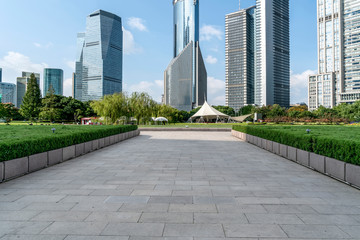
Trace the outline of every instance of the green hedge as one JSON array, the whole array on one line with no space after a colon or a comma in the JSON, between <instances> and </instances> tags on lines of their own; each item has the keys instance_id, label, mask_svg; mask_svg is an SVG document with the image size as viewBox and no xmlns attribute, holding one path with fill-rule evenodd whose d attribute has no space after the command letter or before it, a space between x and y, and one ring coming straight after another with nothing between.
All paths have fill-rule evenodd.
<instances>
[{"instance_id":1,"label":"green hedge","mask_svg":"<svg viewBox=\"0 0 360 240\"><path fill-rule=\"evenodd\" d=\"M0 139L0 162L23 157L35 154L49 151L74 145L110 136L135 130L137 129L137 125L130 125L126 126L53 126L49 127L41 126L10 126L18 131L12 132L5 126L1 127L0 133L1 135L3 129L4 135L9 132L13 134L13 138ZM24 137L18 137L17 135L22 133L20 132L24 130ZM51 128L56 127L55 135L51 132Z\"/></svg>"},{"instance_id":2,"label":"green hedge","mask_svg":"<svg viewBox=\"0 0 360 240\"><path fill-rule=\"evenodd\" d=\"M233 130L239 131L248 134L276 142L303 150L316 153L317 154L333 158L360 166L360 127L332 126L267 126L263 126L245 125L243 126L233 126ZM306 129L311 129L310 134L306 134Z\"/></svg>"}]
</instances>

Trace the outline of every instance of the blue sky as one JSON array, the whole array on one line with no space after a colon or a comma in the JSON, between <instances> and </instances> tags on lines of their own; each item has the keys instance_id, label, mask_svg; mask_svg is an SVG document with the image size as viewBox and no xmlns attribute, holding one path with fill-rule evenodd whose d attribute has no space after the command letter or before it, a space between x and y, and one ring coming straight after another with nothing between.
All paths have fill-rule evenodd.
<instances>
[{"instance_id":1,"label":"blue sky","mask_svg":"<svg viewBox=\"0 0 360 240\"><path fill-rule=\"evenodd\" d=\"M21 75L21 71L28 71L39 72L42 76L44 67L60 68L64 69L64 95L71 95L71 77L74 70L74 63L76 51L76 34L85 30L86 16L95 11L101 9L114 13L122 18L124 30L124 64L123 87L126 92L139 91L147 91L155 100L160 101L163 90L163 72L171 60L173 43L172 32L172 0L31 0L0 0L0 65L3 69L3 82L16 83L16 77ZM239 0L200 0L200 24L201 40L200 44L206 64L208 75L208 101L214 105L225 105L225 15L238 10L239 6ZM317 71L316 15L316 0L290 0L291 56L291 103L307 101L307 75ZM255 0L241 0L241 8L254 5Z\"/></svg>"}]
</instances>

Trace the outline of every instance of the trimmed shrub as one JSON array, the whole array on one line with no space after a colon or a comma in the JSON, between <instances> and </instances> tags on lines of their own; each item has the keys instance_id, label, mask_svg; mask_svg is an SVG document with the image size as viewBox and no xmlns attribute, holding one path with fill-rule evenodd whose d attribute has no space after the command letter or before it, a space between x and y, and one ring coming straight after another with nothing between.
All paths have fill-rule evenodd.
<instances>
[{"instance_id":1,"label":"trimmed shrub","mask_svg":"<svg viewBox=\"0 0 360 240\"><path fill-rule=\"evenodd\" d=\"M278 126L244 125L242 126L233 126L233 130L243 132L255 136L276 142L310 152L336 159L356 165L360 165L360 141L359 137L360 128L337 126ZM307 128L311 130L310 134L305 133Z\"/></svg>"},{"instance_id":2,"label":"trimmed shrub","mask_svg":"<svg viewBox=\"0 0 360 240\"><path fill-rule=\"evenodd\" d=\"M42 126L27 126L27 128L33 128L33 131L40 130L40 135L39 133L21 138L7 139L0 142L0 162L14 159L28 156L61 148L94 140L135 130L137 129L137 125L130 125L126 126L56 126L56 132L61 132L58 134L47 133L50 131L47 127L46 133L42 134L44 127ZM21 127L18 126L10 126L13 127L18 127L20 131Z\"/></svg>"}]
</instances>

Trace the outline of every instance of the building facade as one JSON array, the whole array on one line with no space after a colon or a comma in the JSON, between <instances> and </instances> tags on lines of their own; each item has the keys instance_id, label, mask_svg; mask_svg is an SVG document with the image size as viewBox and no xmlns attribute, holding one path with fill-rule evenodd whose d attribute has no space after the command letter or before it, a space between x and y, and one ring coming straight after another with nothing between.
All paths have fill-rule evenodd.
<instances>
[{"instance_id":1,"label":"building facade","mask_svg":"<svg viewBox=\"0 0 360 240\"><path fill-rule=\"evenodd\" d=\"M174 32L174 46L173 51L174 57L165 71L164 76L164 103L180 110L189 111L198 106L202 105L207 97L207 74L200 48L199 41L199 0L173 0Z\"/></svg>"},{"instance_id":2,"label":"building facade","mask_svg":"<svg viewBox=\"0 0 360 240\"><path fill-rule=\"evenodd\" d=\"M102 10L98 10L87 17L86 29L86 33L79 33L77 39L77 45L78 49L76 59L76 66L74 82L74 92L75 98L82 101L95 100L99 100L104 96L122 91L123 59L123 35L121 18L111 13Z\"/></svg>"},{"instance_id":3,"label":"building facade","mask_svg":"<svg viewBox=\"0 0 360 240\"><path fill-rule=\"evenodd\" d=\"M0 82L0 102L3 103L11 103L15 105L16 105L16 85L11 83L6 83Z\"/></svg>"},{"instance_id":4,"label":"building facade","mask_svg":"<svg viewBox=\"0 0 360 240\"><path fill-rule=\"evenodd\" d=\"M0 68L0 82L2 82L2 68Z\"/></svg>"},{"instance_id":5,"label":"building facade","mask_svg":"<svg viewBox=\"0 0 360 240\"><path fill-rule=\"evenodd\" d=\"M256 6L246 9L239 10L226 16L226 105L232 107L237 111L242 107L251 104L255 104L260 106L278 104L284 107L290 107L290 34L289 11L289 0L256 0Z\"/></svg>"},{"instance_id":6,"label":"building facade","mask_svg":"<svg viewBox=\"0 0 360 240\"><path fill-rule=\"evenodd\" d=\"M25 95L27 88L27 84L30 79L30 77L32 73L30 72L22 72L22 77L18 77L17 79L16 90L16 107L20 108L22 104L23 98ZM35 75L35 77L40 88L40 74L36 73L34 73Z\"/></svg>"},{"instance_id":7,"label":"building facade","mask_svg":"<svg viewBox=\"0 0 360 240\"><path fill-rule=\"evenodd\" d=\"M255 7L250 7L252 8L245 9L226 15L225 28L225 57L226 69L225 73L226 81L226 105L232 108L237 112L243 107L250 104L254 104L255 65L255 41L254 43L255 37L255 20L254 22Z\"/></svg>"},{"instance_id":8,"label":"building facade","mask_svg":"<svg viewBox=\"0 0 360 240\"><path fill-rule=\"evenodd\" d=\"M44 68L43 90L43 96L47 96L46 95L50 89L52 89L56 95L63 95L63 70L61 69Z\"/></svg>"},{"instance_id":9,"label":"building facade","mask_svg":"<svg viewBox=\"0 0 360 240\"><path fill-rule=\"evenodd\" d=\"M260 106L278 104L284 107L289 107L290 103L290 34L289 11L289 0L256 0L255 25L255 104Z\"/></svg>"},{"instance_id":10,"label":"building facade","mask_svg":"<svg viewBox=\"0 0 360 240\"><path fill-rule=\"evenodd\" d=\"M317 7L318 46L318 74L309 76L309 109L314 110L321 106L328 107L333 107L341 103L352 103L360 99L360 1L358 0L317 0Z\"/></svg>"}]
</instances>

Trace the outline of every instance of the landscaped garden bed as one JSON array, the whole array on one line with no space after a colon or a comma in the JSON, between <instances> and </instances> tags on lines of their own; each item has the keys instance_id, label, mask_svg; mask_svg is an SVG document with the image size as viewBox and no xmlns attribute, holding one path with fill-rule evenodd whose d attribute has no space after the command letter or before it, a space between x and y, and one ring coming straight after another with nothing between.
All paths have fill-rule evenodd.
<instances>
[{"instance_id":1,"label":"landscaped garden bed","mask_svg":"<svg viewBox=\"0 0 360 240\"><path fill-rule=\"evenodd\" d=\"M360 127L356 126L347 126L325 125L319 126L313 125L301 126L293 125L295 126L283 125L240 125L236 126L233 126L233 130L241 132L275 142L296 148L328 157L337 159L351 164L360 165Z\"/></svg>"},{"instance_id":2,"label":"landscaped garden bed","mask_svg":"<svg viewBox=\"0 0 360 240\"><path fill-rule=\"evenodd\" d=\"M119 134L136 130L137 126L128 125L126 126L76 126L78 125L70 126L65 125L51 126L15 126L9 125L0 127L0 162L25 157L36 154L54 150L71 146ZM53 133L53 128L55 129Z\"/></svg>"}]
</instances>

